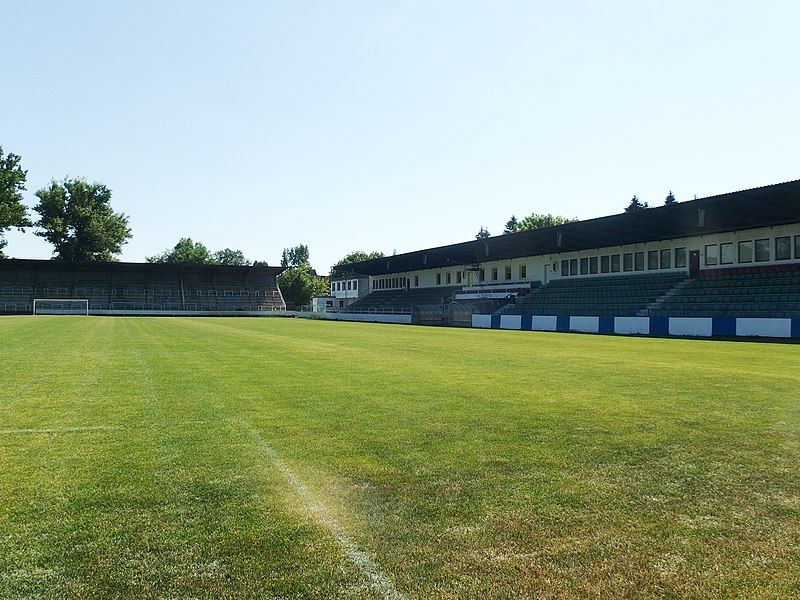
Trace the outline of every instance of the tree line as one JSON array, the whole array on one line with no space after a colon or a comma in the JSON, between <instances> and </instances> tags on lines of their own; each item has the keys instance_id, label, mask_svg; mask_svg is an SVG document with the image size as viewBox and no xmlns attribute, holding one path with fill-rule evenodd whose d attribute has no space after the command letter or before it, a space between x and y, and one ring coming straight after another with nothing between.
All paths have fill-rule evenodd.
<instances>
[{"instance_id":1,"label":"tree line","mask_svg":"<svg viewBox=\"0 0 800 600\"><path fill-rule=\"evenodd\" d=\"M534 213L520 220L513 215L508 220L502 233L507 234L530 230L556 226L577 221L578 219L558 216L547 214L538 214ZM649 204L640 200L635 194L625 209L625 212L633 212L650 208ZM491 237L491 234L485 227L481 226L478 233L475 236L476 239L483 239ZM664 205L671 205L677 202L676 198L671 190L670 190L664 201Z\"/></svg>"}]
</instances>

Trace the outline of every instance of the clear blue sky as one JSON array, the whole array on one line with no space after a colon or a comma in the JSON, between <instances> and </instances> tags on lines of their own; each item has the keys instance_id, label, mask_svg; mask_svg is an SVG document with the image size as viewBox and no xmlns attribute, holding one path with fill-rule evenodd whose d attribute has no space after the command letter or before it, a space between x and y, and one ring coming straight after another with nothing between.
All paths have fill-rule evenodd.
<instances>
[{"instance_id":1,"label":"clear blue sky","mask_svg":"<svg viewBox=\"0 0 800 600\"><path fill-rule=\"evenodd\" d=\"M671 188L680 200L800 178L800 2L677 2L389 1L117 2L1 0L3 62L0 95L0 146L21 155L28 172L27 203L34 205L33 192L55 178L78 175L110 186L115 208L129 214L134 235L121 258L137 262L188 235L213 249L242 248L248 257L277 264L283 247L303 242L310 246L312 263L321 273L345 253L357 249L401 252L470 239L482 225L499 234L508 216L542 212L585 218L620 212L633 194L658 205ZM51 247L30 233L10 233L7 254L17 257L49 258Z\"/></svg>"}]
</instances>

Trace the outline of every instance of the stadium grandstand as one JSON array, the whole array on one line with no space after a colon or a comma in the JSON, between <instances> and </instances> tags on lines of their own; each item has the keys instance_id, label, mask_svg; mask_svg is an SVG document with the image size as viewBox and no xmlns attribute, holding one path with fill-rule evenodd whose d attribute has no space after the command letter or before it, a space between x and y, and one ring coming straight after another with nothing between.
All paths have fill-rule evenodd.
<instances>
[{"instance_id":1,"label":"stadium grandstand","mask_svg":"<svg viewBox=\"0 0 800 600\"><path fill-rule=\"evenodd\" d=\"M491 315L494 324L506 317L517 317L508 322L523 323L537 317L570 318L754 318L797 319L800 315L800 180L598 218L427 249L353 264L352 271L368 279L370 289L341 311L352 313L399 313L411 315L411 322L452 323L453 307L471 314Z\"/></svg>"},{"instance_id":2,"label":"stadium grandstand","mask_svg":"<svg viewBox=\"0 0 800 600\"><path fill-rule=\"evenodd\" d=\"M69 261L0 259L0 313L32 313L35 300L43 312L74 312L83 300L90 314L141 314L164 313L202 314L246 314L286 309L276 278L283 268L263 266L233 266L107 262L73 262Z\"/></svg>"}]
</instances>

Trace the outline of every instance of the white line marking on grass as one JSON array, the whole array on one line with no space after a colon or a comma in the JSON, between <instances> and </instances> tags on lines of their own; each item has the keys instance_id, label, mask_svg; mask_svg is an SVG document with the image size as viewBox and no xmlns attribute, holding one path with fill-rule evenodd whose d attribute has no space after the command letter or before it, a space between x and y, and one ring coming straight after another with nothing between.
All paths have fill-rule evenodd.
<instances>
[{"instance_id":1,"label":"white line marking on grass","mask_svg":"<svg viewBox=\"0 0 800 600\"><path fill-rule=\"evenodd\" d=\"M338 544L345 552L347 557L364 575L372 588L376 590L385 599L398 600L405 599L404 595L397 590L392 582L381 570L377 563L360 550L347 534L344 529L325 506L279 456L276 452L257 431L244 422L240 421L233 422L246 429L257 445L262 454L266 456L283 477L292 489L302 500L305 505L306 510L329 530Z\"/></svg>"}]
</instances>

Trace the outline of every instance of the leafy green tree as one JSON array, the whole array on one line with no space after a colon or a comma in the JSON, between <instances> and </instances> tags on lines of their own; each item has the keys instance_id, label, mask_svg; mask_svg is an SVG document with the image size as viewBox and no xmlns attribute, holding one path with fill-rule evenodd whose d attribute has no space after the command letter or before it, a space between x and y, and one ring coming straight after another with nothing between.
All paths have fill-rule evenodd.
<instances>
[{"instance_id":1,"label":"leafy green tree","mask_svg":"<svg viewBox=\"0 0 800 600\"><path fill-rule=\"evenodd\" d=\"M507 222L504 229L503 234L508 234L517 231L518 222L515 216L513 215Z\"/></svg>"},{"instance_id":2,"label":"leafy green tree","mask_svg":"<svg viewBox=\"0 0 800 600\"><path fill-rule=\"evenodd\" d=\"M349 267L351 264L383 257L385 256L383 252L377 251L368 253L363 251L355 251L348 254L337 262L331 269L330 274L331 277L342 277L352 274L352 270Z\"/></svg>"},{"instance_id":3,"label":"leafy green tree","mask_svg":"<svg viewBox=\"0 0 800 600\"><path fill-rule=\"evenodd\" d=\"M476 239L483 239L491 237L490 231L486 230L482 225L479 231L476 235Z\"/></svg>"},{"instance_id":4,"label":"leafy green tree","mask_svg":"<svg viewBox=\"0 0 800 600\"><path fill-rule=\"evenodd\" d=\"M300 265L309 263L309 250L307 245L303 244L299 244L298 246L283 249L281 264L282 267L295 267Z\"/></svg>"},{"instance_id":5,"label":"leafy green tree","mask_svg":"<svg viewBox=\"0 0 800 600\"><path fill-rule=\"evenodd\" d=\"M670 189L669 193L665 199L665 205L671 205L675 203L676 203L676 199L672 191Z\"/></svg>"},{"instance_id":6,"label":"leafy green tree","mask_svg":"<svg viewBox=\"0 0 800 600\"><path fill-rule=\"evenodd\" d=\"M146 261L150 263L189 264L217 264L214 257L206 246L200 242L195 242L190 238L181 238L174 247L154 256L146 257Z\"/></svg>"},{"instance_id":7,"label":"leafy green tree","mask_svg":"<svg viewBox=\"0 0 800 600\"><path fill-rule=\"evenodd\" d=\"M247 266L251 264L245 257L242 251L228 248L212 253L203 243L194 241L188 238L181 238L174 247L154 256L146 257L146 261L152 263L191 264L201 264L235 266ZM265 267L267 263L262 263Z\"/></svg>"},{"instance_id":8,"label":"leafy green tree","mask_svg":"<svg viewBox=\"0 0 800 600\"><path fill-rule=\"evenodd\" d=\"M648 203L640 201L638 197L634 195L631 200L630 204L625 208L625 212L633 212L649 208Z\"/></svg>"},{"instance_id":9,"label":"leafy green tree","mask_svg":"<svg viewBox=\"0 0 800 600\"><path fill-rule=\"evenodd\" d=\"M518 232L556 226L565 224L577 221L577 219L547 214L538 214L534 213L517 222L515 227L511 232Z\"/></svg>"},{"instance_id":10,"label":"leafy green tree","mask_svg":"<svg viewBox=\"0 0 800 600\"><path fill-rule=\"evenodd\" d=\"M245 258L244 253L240 250L234 250L227 248L222 250L218 251L213 254L213 259L216 264L232 266L247 266L251 263Z\"/></svg>"},{"instance_id":11,"label":"leafy green tree","mask_svg":"<svg viewBox=\"0 0 800 600\"><path fill-rule=\"evenodd\" d=\"M35 233L54 245L55 258L65 260L88 261L114 261L132 235L127 215L114 212L110 204L112 190L100 183L89 183L82 179L66 179L61 182L52 181L48 188L43 188L35 193L40 203L33 209L41 216L35 225L43 230Z\"/></svg>"},{"instance_id":12,"label":"leafy green tree","mask_svg":"<svg viewBox=\"0 0 800 600\"><path fill-rule=\"evenodd\" d=\"M278 281L281 291L286 302L297 307L310 304L313 297L318 296L326 296L330 294L330 287L328 281L314 277L310 266L306 263L289 268L278 276Z\"/></svg>"},{"instance_id":13,"label":"leafy green tree","mask_svg":"<svg viewBox=\"0 0 800 600\"><path fill-rule=\"evenodd\" d=\"M4 237L5 232L11 228L23 229L32 225L27 214L27 209L22 203L22 193L25 189L27 171L23 170L20 165L21 157L9 152L4 158L2 145L0 147L0 258L4 258L3 248L8 244Z\"/></svg>"}]
</instances>

